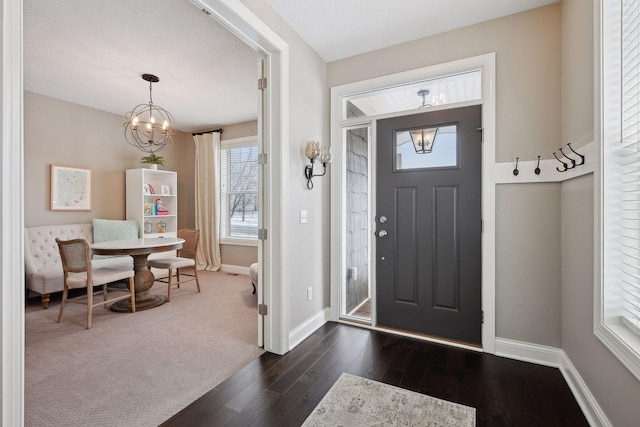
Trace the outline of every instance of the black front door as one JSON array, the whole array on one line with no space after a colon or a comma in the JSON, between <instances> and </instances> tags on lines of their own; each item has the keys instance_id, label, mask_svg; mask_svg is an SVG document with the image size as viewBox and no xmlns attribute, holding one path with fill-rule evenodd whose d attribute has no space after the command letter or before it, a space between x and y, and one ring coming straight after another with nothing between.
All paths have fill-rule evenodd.
<instances>
[{"instance_id":1,"label":"black front door","mask_svg":"<svg viewBox=\"0 0 640 427\"><path fill-rule=\"evenodd\" d=\"M481 344L481 134L481 105L381 120L377 121L377 173L376 262L377 269L376 292L377 325L475 344Z\"/></svg>"}]
</instances>

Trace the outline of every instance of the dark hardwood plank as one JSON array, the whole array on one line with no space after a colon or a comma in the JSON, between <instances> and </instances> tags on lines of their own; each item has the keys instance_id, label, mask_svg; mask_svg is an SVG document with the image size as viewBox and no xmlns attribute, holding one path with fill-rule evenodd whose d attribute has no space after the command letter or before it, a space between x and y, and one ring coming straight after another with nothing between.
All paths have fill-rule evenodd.
<instances>
[{"instance_id":1,"label":"dark hardwood plank","mask_svg":"<svg viewBox=\"0 0 640 427\"><path fill-rule=\"evenodd\" d=\"M368 378L476 408L477 426L589 426L560 371L556 369L467 350L334 323L327 323L293 350L282 356L265 353L164 423L163 426L298 426L305 420L343 372Z\"/></svg>"}]
</instances>

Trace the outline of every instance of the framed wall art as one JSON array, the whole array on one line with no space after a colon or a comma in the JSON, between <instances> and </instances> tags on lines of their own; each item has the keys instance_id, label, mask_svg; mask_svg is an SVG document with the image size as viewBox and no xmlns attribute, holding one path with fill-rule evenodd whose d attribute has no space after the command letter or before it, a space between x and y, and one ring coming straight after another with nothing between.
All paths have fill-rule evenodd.
<instances>
[{"instance_id":1,"label":"framed wall art","mask_svg":"<svg viewBox=\"0 0 640 427\"><path fill-rule=\"evenodd\" d=\"M91 191L92 185L90 169L86 169L54 165L52 163L51 168L51 181L50 197L51 202L50 206L51 210L73 210L78 211L87 210L91 210Z\"/></svg>"}]
</instances>

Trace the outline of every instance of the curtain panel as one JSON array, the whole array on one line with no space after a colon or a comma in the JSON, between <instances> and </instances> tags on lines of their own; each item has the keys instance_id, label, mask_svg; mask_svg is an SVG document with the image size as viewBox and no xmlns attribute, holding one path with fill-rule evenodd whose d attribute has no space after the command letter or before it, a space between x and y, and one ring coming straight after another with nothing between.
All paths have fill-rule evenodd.
<instances>
[{"instance_id":1,"label":"curtain panel","mask_svg":"<svg viewBox=\"0 0 640 427\"><path fill-rule=\"evenodd\" d=\"M201 234L197 257L198 269L203 270L217 271L221 268L220 242L220 139L219 131L200 135L193 135L196 148L195 157L195 196L196 228L200 230Z\"/></svg>"}]
</instances>

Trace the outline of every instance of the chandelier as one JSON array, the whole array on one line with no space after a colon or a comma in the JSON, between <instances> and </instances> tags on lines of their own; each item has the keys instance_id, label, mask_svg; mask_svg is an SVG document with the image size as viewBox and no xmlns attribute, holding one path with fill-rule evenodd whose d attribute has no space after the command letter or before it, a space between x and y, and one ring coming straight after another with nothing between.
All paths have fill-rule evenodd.
<instances>
[{"instance_id":1,"label":"chandelier","mask_svg":"<svg viewBox=\"0 0 640 427\"><path fill-rule=\"evenodd\" d=\"M149 100L148 104L139 104L132 111L127 112L125 116L127 120L124 124L125 139L131 145L136 147L144 152L151 153L157 152L161 150L165 147L173 144L172 133L173 135L173 119L170 113L159 106L153 104L152 97L152 84L160 81L157 76L149 74L143 74L142 79L149 82Z\"/></svg>"}]
</instances>

